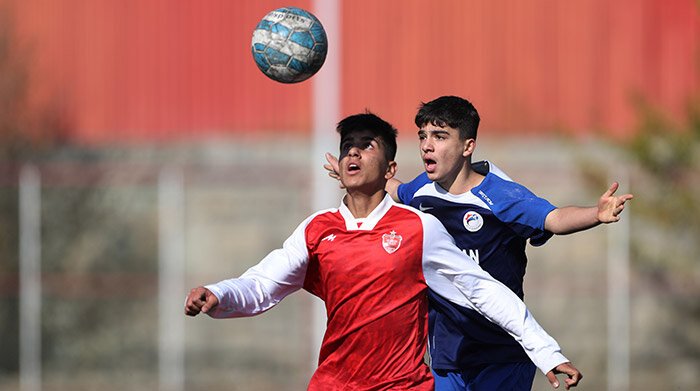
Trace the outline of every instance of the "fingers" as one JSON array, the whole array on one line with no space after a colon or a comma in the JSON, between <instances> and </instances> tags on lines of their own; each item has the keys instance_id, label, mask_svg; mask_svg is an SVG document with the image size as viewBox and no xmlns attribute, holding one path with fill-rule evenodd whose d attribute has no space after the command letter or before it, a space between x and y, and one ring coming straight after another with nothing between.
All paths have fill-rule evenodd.
<instances>
[{"instance_id":1,"label":"fingers","mask_svg":"<svg viewBox=\"0 0 700 391\"><path fill-rule=\"evenodd\" d=\"M603 196L605 197L609 197L613 195L618 189L619 187L619 183L617 182L613 182L609 188L604 194Z\"/></svg>"},{"instance_id":2,"label":"fingers","mask_svg":"<svg viewBox=\"0 0 700 391\"><path fill-rule=\"evenodd\" d=\"M553 371L549 371L546 375L546 376L548 380L552 386L555 389L559 387L559 383L557 378Z\"/></svg>"},{"instance_id":3,"label":"fingers","mask_svg":"<svg viewBox=\"0 0 700 391\"><path fill-rule=\"evenodd\" d=\"M624 209L625 203L634 198L632 194L626 194L618 196L614 196L614 194L619 188L619 182L613 182L605 193L601 197L598 204L599 211L598 216L599 221L603 223L610 223L620 221L620 215Z\"/></svg>"},{"instance_id":4,"label":"fingers","mask_svg":"<svg viewBox=\"0 0 700 391\"><path fill-rule=\"evenodd\" d=\"M628 194L621 196L617 197L617 198L613 211L613 216L617 216L624 210L625 204L625 203L630 200L634 198L632 194Z\"/></svg>"},{"instance_id":5,"label":"fingers","mask_svg":"<svg viewBox=\"0 0 700 391\"><path fill-rule=\"evenodd\" d=\"M551 371L547 373L547 377L550 382L554 388L558 388L559 383L556 379L555 373L559 373L567 375L568 379L565 379L565 387L567 390L572 387L576 387L582 378L582 375L578 369L573 366L573 364L567 362L559 365Z\"/></svg>"},{"instance_id":6,"label":"fingers","mask_svg":"<svg viewBox=\"0 0 700 391\"><path fill-rule=\"evenodd\" d=\"M326 153L325 156L328 163L323 165L323 168L327 170L330 177L334 179L339 180L340 179L339 174L339 170L338 159L333 155L329 153Z\"/></svg>"},{"instance_id":7,"label":"fingers","mask_svg":"<svg viewBox=\"0 0 700 391\"><path fill-rule=\"evenodd\" d=\"M344 189L344 186L340 180L339 169L339 163L337 157L336 157L330 153L326 153L325 156L328 163L322 166L328 171L328 176L339 181L339 185L340 189Z\"/></svg>"},{"instance_id":8,"label":"fingers","mask_svg":"<svg viewBox=\"0 0 700 391\"><path fill-rule=\"evenodd\" d=\"M339 165L337 157L336 157L330 153L326 153L325 155L326 159L330 165L332 167L333 171L338 172L339 168Z\"/></svg>"},{"instance_id":9,"label":"fingers","mask_svg":"<svg viewBox=\"0 0 700 391\"><path fill-rule=\"evenodd\" d=\"M189 316L193 316L197 315L200 311L201 306L199 303L200 299L196 296L195 289L194 289L190 291L190 294L186 297L185 306L185 314Z\"/></svg>"},{"instance_id":10,"label":"fingers","mask_svg":"<svg viewBox=\"0 0 700 391\"><path fill-rule=\"evenodd\" d=\"M205 294L206 298L205 304L201 307L201 311L204 313L208 313L208 311L218 305L218 300L216 296L209 291L207 290Z\"/></svg>"},{"instance_id":11,"label":"fingers","mask_svg":"<svg viewBox=\"0 0 700 391\"><path fill-rule=\"evenodd\" d=\"M615 192L619 189L619 183L617 182L613 182L609 188L601 197L601 198L605 199L613 196ZM632 199L634 195L630 194L627 194L616 197L616 203L621 203L623 204L627 201Z\"/></svg>"},{"instance_id":12,"label":"fingers","mask_svg":"<svg viewBox=\"0 0 700 391\"><path fill-rule=\"evenodd\" d=\"M620 217L619 218L619 214L624 210L624 204L620 204L614 208L613 213L614 221L618 221Z\"/></svg>"},{"instance_id":13,"label":"fingers","mask_svg":"<svg viewBox=\"0 0 700 391\"><path fill-rule=\"evenodd\" d=\"M565 379L565 387L568 391L571 387L576 387L582 378L582 374L576 370L573 374L569 375L569 378Z\"/></svg>"},{"instance_id":14,"label":"fingers","mask_svg":"<svg viewBox=\"0 0 700 391\"><path fill-rule=\"evenodd\" d=\"M336 180L340 178L337 172L333 170L332 166L329 164L324 164L323 167L325 169L328 171L328 176Z\"/></svg>"},{"instance_id":15,"label":"fingers","mask_svg":"<svg viewBox=\"0 0 700 391\"><path fill-rule=\"evenodd\" d=\"M582 378L582 376L580 373L577 375L575 375L570 378L565 379L565 385L567 390L571 388L572 387L576 387Z\"/></svg>"},{"instance_id":16,"label":"fingers","mask_svg":"<svg viewBox=\"0 0 700 391\"><path fill-rule=\"evenodd\" d=\"M217 298L204 287L198 287L192 289L188 295L185 302L185 314L189 316L195 316L201 312L203 307L210 301L206 296L208 292L210 296L213 296L215 300ZM207 307L207 311L214 306L211 305ZM218 305L218 300L216 300L216 301Z\"/></svg>"}]
</instances>

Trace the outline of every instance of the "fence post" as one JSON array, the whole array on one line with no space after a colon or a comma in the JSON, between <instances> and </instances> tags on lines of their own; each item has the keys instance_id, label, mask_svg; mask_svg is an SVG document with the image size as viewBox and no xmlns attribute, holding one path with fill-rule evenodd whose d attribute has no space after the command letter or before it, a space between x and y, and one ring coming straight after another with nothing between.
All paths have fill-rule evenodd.
<instances>
[{"instance_id":1,"label":"fence post","mask_svg":"<svg viewBox=\"0 0 700 391\"><path fill-rule=\"evenodd\" d=\"M608 353L607 363L608 391L620 391L629 390L630 313L629 280L630 222L632 216L628 209L618 222L607 227L608 241ZM615 173L620 184L618 194L624 194L629 186L629 174L625 169Z\"/></svg>"},{"instance_id":2,"label":"fence post","mask_svg":"<svg viewBox=\"0 0 700 391\"><path fill-rule=\"evenodd\" d=\"M184 390L184 299L186 295L184 284L185 240L185 214L184 181L183 172L179 169L167 168L160 171L158 186L158 199L159 223L158 227L159 243L158 303L159 325L159 389L166 391Z\"/></svg>"},{"instance_id":3,"label":"fence post","mask_svg":"<svg viewBox=\"0 0 700 391\"><path fill-rule=\"evenodd\" d=\"M339 201L339 188L336 182L329 179L320 162L324 162L324 153L336 151L338 143L333 141L339 136L334 132L335 124L340 120L340 52L340 8L337 0L314 0L313 5L314 14L322 21L329 41L334 43L329 46L329 51L323 69L312 79L313 87L313 115L314 119L312 165L313 180L312 209L316 210L336 206ZM326 320L325 307L321 301L314 298L312 305L312 326L311 359L310 366L311 372L315 371L318 363L318 355L325 330Z\"/></svg>"},{"instance_id":4,"label":"fence post","mask_svg":"<svg viewBox=\"0 0 700 391\"><path fill-rule=\"evenodd\" d=\"M41 389L41 250L41 182L39 170L34 165L24 165L21 169L19 177L19 270L20 278L19 301L20 366L20 391L35 391Z\"/></svg>"}]
</instances>

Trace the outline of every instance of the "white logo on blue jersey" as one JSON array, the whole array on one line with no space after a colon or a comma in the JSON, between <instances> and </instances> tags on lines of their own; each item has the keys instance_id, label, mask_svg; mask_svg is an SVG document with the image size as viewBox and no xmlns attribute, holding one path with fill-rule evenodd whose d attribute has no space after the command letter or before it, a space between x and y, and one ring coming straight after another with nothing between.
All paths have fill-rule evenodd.
<instances>
[{"instance_id":1,"label":"white logo on blue jersey","mask_svg":"<svg viewBox=\"0 0 700 391\"><path fill-rule=\"evenodd\" d=\"M474 262L478 264L480 263L479 256L479 252L478 248L477 250L470 249L467 251L466 249L462 249L462 252L466 255L470 257Z\"/></svg>"},{"instance_id":2,"label":"white logo on blue jersey","mask_svg":"<svg viewBox=\"0 0 700 391\"><path fill-rule=\"evenodd\" d=\"M492 200L481 190L479 190L478 193L482 198L482 199L490 205L493 206L494 204Z\"/></svg>"},{"instance_id":3,"label":"white logo on blue jersey","mask_svg":"<svg viewBox=\"0 0 700 391\"><path fill-rule=\"evenodd\" d=\"M475 232L482 228L484 221L481 215L474 211L468 211L463 218L463 223L465 228L470 232Z\"/></svg>"},{"instance_id":4,"label":"white logo on blue jersey","mask_svg":"<svg viewBox=\"0 0 700 391\"><path fill-rule=\"evenodd\" d=\"M427 206L423 206L423 205L422 201L419 205L419 209L421 212L425 212L429 210L434 209L433 207Z\"/></svg>"}]
</instances>

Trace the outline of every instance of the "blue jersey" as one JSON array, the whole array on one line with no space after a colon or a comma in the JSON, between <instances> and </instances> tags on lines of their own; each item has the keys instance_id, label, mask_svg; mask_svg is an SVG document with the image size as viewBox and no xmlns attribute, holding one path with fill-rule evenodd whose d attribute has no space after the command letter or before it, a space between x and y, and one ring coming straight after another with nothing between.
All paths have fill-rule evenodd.
<instances>
[{"instance_id":1,"label":"blue jersey","mask_svg":"<svg viewBox=\"0 0 700 391\"><path fill-rule=\"evenodd\" d=\"M514 182L500 170L487 162L473 163L474 170L486 175L481 184L464 194L454 195L428 179L427 174L423 173L410 182L399 186L398 195L401 202L437 217L453 237L458 247L498 280L507 286L522 299L524 295L523 284L527 261L525 250L527 239L534 246L543 245L553 234L544 230L545 217L556 207L546 200L538 197L522 185ZM429 289L429 343L432 365L434 369L457 370L486 364L530 361L520 345L502 329L473 310L456 305Z\"/></svg>"}]
</instances>

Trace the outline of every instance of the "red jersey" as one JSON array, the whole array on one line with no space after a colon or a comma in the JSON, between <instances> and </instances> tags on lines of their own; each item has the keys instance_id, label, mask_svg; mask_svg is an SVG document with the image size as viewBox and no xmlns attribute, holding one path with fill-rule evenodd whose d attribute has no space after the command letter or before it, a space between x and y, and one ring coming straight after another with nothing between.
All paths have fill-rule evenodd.
<instances>
[{"instance_id":1,"label":"red jersey","mask_svg":"<svg viewBox=\"0 0 700 391\"><path fill-rule=\"evenodd\" d=\"M328 390L364 389L369 390L402 389L420 390L433 388L429 367L423 361L427 338L427 288L422 268L423 225L415 213L405 208L390 207L379 220L370 215L358 228L354 219L347 221L339 209L316 215L305 228L305 236L309 259L304 288L324 301L328 317L327 328L320 351L319 366L312 379L309 389Z\"/></svg>"}]
</instances>

